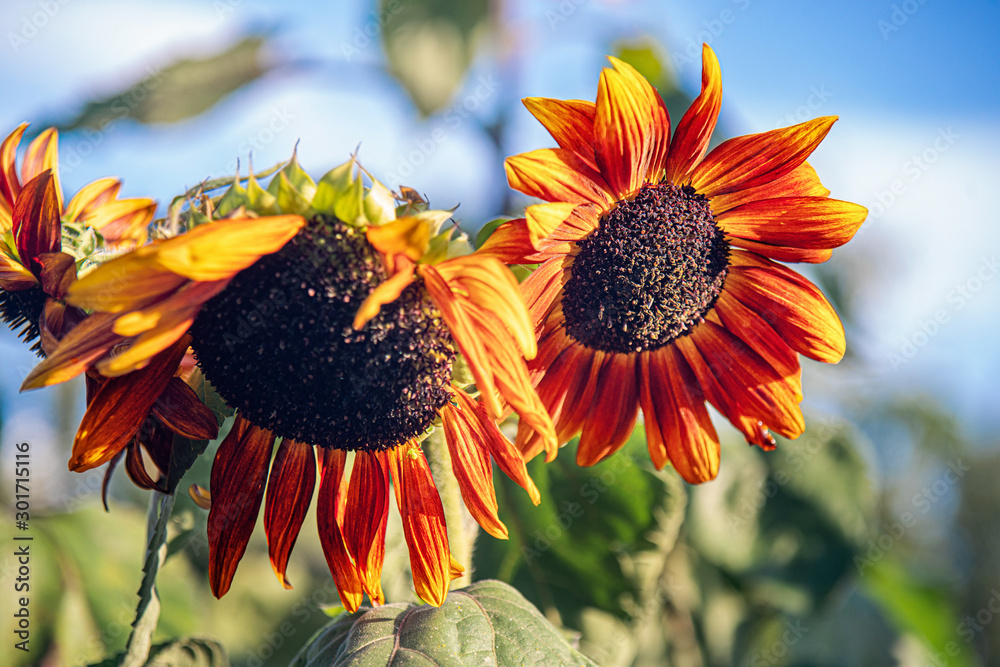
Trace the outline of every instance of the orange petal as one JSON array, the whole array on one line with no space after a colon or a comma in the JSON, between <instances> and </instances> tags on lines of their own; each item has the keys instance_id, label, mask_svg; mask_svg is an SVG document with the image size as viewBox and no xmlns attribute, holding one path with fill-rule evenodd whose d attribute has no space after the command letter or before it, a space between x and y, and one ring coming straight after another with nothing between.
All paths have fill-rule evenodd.
<instances>
[{"instance_id":1,"label":"orange petal","mask_svg":"<svg viewBox=\"0 0 1000 667\"><path fill-rule=\"evenodd\" d=\"M68 303L83 309L111 313L140 309L165 298L189 282L187 278L163 269L150 260L133 251L101 265L72 284L68 294Z\"/></svg>"},{"instance_id":2,"label":"orange petal","mask_svg":"<svg viewBox=\"0 0 1000 667\"><path fill-rule=\"evenodd\" d=\"M344 510L343 533L345 547L356 565L363 587L373 601L377 603L385 602L380 583L385 550L385 536L389 505L389 471L385 454L358 451L355 456Z\"/></svg>"},{"instance_id":3,"label":"orange petal","mask_svg":"<svg viewBox=\"0 0 1000 667\"><path fill-rule=\"evenodd\" d=\"M546 129L561 148L571 151L596 168L594 154L594 130L595 104L588 101L528 97L522 100L526 108Z\"/></svg>"},{"instance_id":4,"label":"orange petal","mask_svg":"<svg viewBox=\"0 0 1000 667\"><path fill-rule=\"evenodd\" d=\"M378 315L382 306L396 300L402 293L415 279L415 264L406 257L402 256L396 259L396 272L389 279L379 284L366 298L358 308L352 325L355 330L361 330L365 324Z\"/></svg>"},{"instance_id":5,"label":"orange petal","mask_svg":"<svg viewBox=\"0 0 1000 667\"><path fill-rule=\"evenodd\" d=\"M23 158L21 170L23 184L27 183L46 171L51 171L54 184L56 206L58 211L62 212L62 197L58 169L58 134L56 128L48 128L36 137L29 145Z\"/></svg>"},{"instance_id":6,"label":"orange petal","mask_svg":"<svg viewBox=\"0 0 1000 667\"><path fill-rule=\"evenodd\" d=\"M609 58L615 69L604 69L601 74L597 95L594 128L594 146L596 162L615 200L627 197L649 180L657 180L663 169L666 153L663 149L669 137L669 119L655 89L629 65L615 58Z\"/></svg>"},{"instance_id":7,"label":"orange petal","mask_svg":"<svg viewBox=\"0 0 1000 667\"><path fill-rule=\"evenodd\" d=\"M8 210L12 210L16 199L21 189L21 183L18 177L16 167L16 153L22 137L29 123L23 123L7 136L0 147L0 194L0 198Z\"/></svg>"},{"instance_id":8,"label":"orange petal","mask_svg":"<svg viewBox=\"0 0 1000 667\"><path fill-rule=\"evenodd\" d=\"M112 332L115 316L107 313L95 313L73 328L60 342L58 348L30 372L21 386L21 392L64 382L86 371L113 347L126 339Z\"/></svg>"},{"instance_id":9,"label":"orange petal","mask_svg":"<svg viewBox=\"0 0 1000 667\"><path fill-rule=\"evenodd\" d=\"M403 217L380 226L371 226L367 228L366 235L369 242L387 258L393 258L398 255L402 255L415 262L426 253L429 248L432 230L429 224L423 219L416 217Z\"/></svg>"},{"instance_id":10,"label":"orange petal","mask_svg":"<svg viewBox=\"0 0 1000 667\"><path fill-rule=\"evenodd\" d=\"M720 293L713 310L718 316L723 326L742 340L769 363L776 372L785 377L798 374L800 368L798 358L794 351L766 320L757 313L744 305L726 289Z\"/></svg>"},{"instance_id":11,"label":"orange petal","mask_svg":"<svg viewBox=\"0 0 1000 667\"><path fill-rule=\"evenodd\" d=\"M716 147L692 172L691 184L700 194L710 197L762 185L786 175L804 162L826 135L837 117L823 117L790 127L731 139Z\"/></svg>"},{"instance_id":12,"label":"orange petal","mask_svg":"<svg viewBox=\"0 0 1000 667\"><path fill-rule=\"evenodd\" d=\"M706 409L704 396L695 376L681 356L671 345L656 351L639 355L640 402L643 414L648 448L654 465L660 470L669 461L685 480L693 484L704 482L715 478L718 472L720 456L719 440Z\"/></svg>"},{"instance_id":13,"label":"orange petal","mask_svg":"<svg viewBox=\"0 0 1000 667\"><path fill-rule=\"evenodd\" d=\"M402 520L404 535L408 546L412 576L417 596L432 605L439 606L445 601L451 578L451 557L443 508L426 459L422 451L415 445L408 443L386 452L390 465L397 504Z\"/></svg>"},{"instance_id":14,"label":"orange petal","mask_svg":"<svg viewBox=\"0 0 1000 667\"><path fill-rule=\"evenodd\" d=\"M832 249L811 249L795 248L752 241L727 235L726 240L730 244L776 261L787 262L821 263L829 260L832 256Z\"/></svg>"},{"instance_id":15,"label":"orange petal","mask_svg":"<svg viewBox=\"0 0 1000 667\"><path fill-rule=\"evenodd\" d=\"M107 177L93 182L84 187L76 193L67 205L64 214L65 219L72 221L79 221L86 215L102 206L115 200L122 184L117 178Z\"/></svg>"},{"instance_id":16,"label":"orange petal","mask_svg":"<svg viewBox=\"0 0 1000 667\"><path fill-rule=\"evenodd\" d=\"M69 465L70 470L80 472L102 465L115 456L132 438L173 376L188 345L189 340L182 340L155 357L148 368L114 381L110 380L105 383L89 405L76 435Z\"/></svg>"},{"instance_id":17,"label":"orange petal","mask_svg":"<svg viewBox=\"0 0 1000 667\"><path fill-rule=\"evenodd\" d=\"M211 470L211 490L212 502L207 525L209 548L208 573L213 595L219 599L229 590L233 577L253 531L259 512L267 479L274 437L268 430L259 428L238 415L230 432L218 448Z\"/></svg>"},{"instance_id":18,"label":"orange petal","mask_svg":"<svg viewBox=\"0 0 1000 667\"><path fill-rule=\"evenodd\" d=\"M525 212L525 217L529 240L533 247L538 248L540 243L549 236L561 225L567 220L576 208L576 204L564 202L555 202L528 206Z\"/></svg>"},{"instance_id":19,"label":"orange petal","mask_svg":"<svg viewBox=\"0 0 1000 667\"><path fill-rule=\"evenodd\" d=\"M61 250L61 227L56 184L51 172L46 171L25 184L15 203L12 214L12 229L18 253L24 265L34 273L38 271L36 259L43 253L57 252Z\"/></svg>"},{"instance_id":20,"label":"orange petal","mask_svg":"<svg viewBox=\"0 0 1000 667\"><path fill-rule=\"evenodd\" d=\"M12 257L4 253L2 248L0 248L0 289L11 292L25 290L39 283L32 273Z\"/></svg>"},{"instance_id":21,"label":"orange petal","mask_svg":"<svg viewBox=\"0 0 1000 667\"><path fill-rule=\"evenodd\" d=\"M614 201L610 189L601 174L574 153L565 149L541 149L506 158L505 165L509 186L525 194L551 202L570 202L576 204L593 203L606 208Z\"/></svg>"},{"instance_id":22,"label":"orange petal","mask_svg":"<svg viewBox=\"0 0 1000 667\"><path fill-rule=\"evenodd\" d=\"M865 219L868 210L863 207L849 202L817 197L788 197L755 201L738 206L716 216L716 221L725 233L738 238L773 245L819 250L839 247L851 239Z\"/></svg>"},{"instance_id":23,"label":"orange petal","mask_svg":"<svg viewBox=\"0 0 1000 667\"><path fill-rule=\"evenodd\" d=\"M843 357L846 347L844 330L839 318L827 300L813 284L792 270L750 253L734 250L730 257L731 266L724 289L728 290L742 303L762 316L796 352L820 361L836 363Z\"/></svg>"},{"instance_id":24,"label":"orange petal","mask_svg":"<svg viewBox=\"0 0 1000 667\"><path fill-rule=\"evenodd\" d=\"M450 454L452 469L458 482L464 503L473 517L486 532L499 539L508 539L507 527L499 520L497 501L494 487L491 461L480 431L473 426L474 413L470 414L466 405L460 404L456 408L447 403L441 410L445 436Z\"/></svg>"},{"instance_id":25,"label":"orange petal","mask_svg":"<svg viewBox=\"0 0 1000 667\"><path fill-rule=\"evenodd\" d=\"M703 63L701 92L686 112L675 130L666 167L666 180L673 183L684 183L694 166L704 156L715 128L721 107L722 95L721 72L718 60L713 50L707 44L703 44Z\"/></svg>"},{"instance_id":26,"label":"orange petal","mask_svg":"<svg viewBox=\"0 0 1000 667\"><path fill-rule=\"evenodd\" d=\"M636 355L609 353L600 371L591 405L591 409L584 422L577 453L577 464L583 466L593 465L618 451L629 440L638 415L639 390L636 375Z\"/></svg>"},{"instance_id":27,"label":"orange petal","mask_svg":"<svg viewBox=\"0 0 1000 667\"><path fill-rule=\"evenodd\" d=\"M569 268L571 261L567 256L550 258L528 276L521 285L521 290L532 320L533 327L537 330L549 316L561 297L563 288L568 281L570 276Z\"/></svg>"},{"instance_id":28,"label":"orange petal","mask_svg":"<svg viewBox=\"0 0 1000 667\"><path fill-rule=\"evenodd\" d=\"M738 206L755 201L786 197L827 197L830 193L829 189L824 187L815 171L808 162L804 162L783 176L767 183L754 187L742 189L734 192L713 196L709 201L714 214L718 215Z\"/></svg>"},{"instance_id":29,"label":"orange petal","mask_svg":"<svg viewBox=\"0 0 1000 667\"><path fill-rule=\"evenodd\" d=\"M285 589L293 588L286 575L288 561L310 504L315 486L316 462L312 446L289 439L284 437L271 465L270 474L266 490L264 524L271 565L279 581Z\"/></svg>"},{"instance_id":30,"label":"orange petal","mask_svg":"<svg viewBox=\"0 0 1000 667\"><path fill-rule=\"evenodd\" d=\"M218 424L214 413L200 401L196 392L179 377L173 377L152 407L152 414L170 431L190 440L212 440L218 436Z\"/></svg>"},{"instance_id":31,"label":"orange petal","mask_svg":"<svg viewBox=\"0 0 1000 667\"><path fill-rule=\"evenodd\" d=\"M317 523L321 545L344 607L350 612L357 611L364 597L363 585L356 568L345 547L343 532L346 485L342 483L346 459L346 451L324 448L319 490L317 500Z\"/></svg>"},{"instance_id":32,"label":"orange petal","mask_svg":"<svg viewBox=\"0 0 1000 667\"><path fill-rule=\"evenodd\" d=\"M82 219L88 225L96 229L108 243L115 244L130 241L140 245L145 242L147 234L147 227L153 219L157 207L156 203L149 199L124 199L107 203L86 214Z\"/></svg>"}]
</instances>

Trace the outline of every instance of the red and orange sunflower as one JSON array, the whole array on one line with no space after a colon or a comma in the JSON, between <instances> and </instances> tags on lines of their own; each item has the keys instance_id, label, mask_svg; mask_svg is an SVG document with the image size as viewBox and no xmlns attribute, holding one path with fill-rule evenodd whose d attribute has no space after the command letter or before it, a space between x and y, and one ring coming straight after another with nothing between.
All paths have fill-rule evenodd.
<instances>
[{"instance_id":1,"label":"red and orange sunflower","mask_svg":"<svg viewBox=\"0 0 1000 667\"><path fill-rule=\"evenodd\" d=\"M416 592L426 601L439 606L461 568L451 557L442 504L420 442L440 421L454 472L468 510L491 536L506 537L493 486L492 461L539 502L539 495L517 450L499 431L495 421L511 405L544 446L555 450L554 427L532 387L524 359L537 351L530 320L512 273L496 258L461 255L450 230L438 230L451 215L412 202L398 209L387 188L374 181L366 193L353 160L314 182L292 159L264 191L252 176L246 189L238 182L208 210L192 211L187 232L152 243L104 264L70 286L68 302L92 312L26 380L25 389L51 384L92 368L112 380L147 374L144 385L161 387L177 374L182 353L191 346L202 373L237 414L212 466L208 525L210 586L217 597L226 594L245 550L263 501L265 529L272 566L281 584L290 588L285 569L314 492L318 467L317 520L322 546L345 608L356 610L366 593L375 604L385 601L380 584L391 484L402 521ZM138 415L149 412L155 390L92 399L74 444L70 468L83 471L108 462L119 452ZM477 401L465 389L471 378L480 395Z\"/></svg>"},{"instance_id":2,"label":"red and orange sunflower","mask_svg":"<svg viewBox=\"0 0 1000 667\"><path fill-rule=\"evenodd\" d=\"M729 139L705 156L721 106L721 74L715 53L704 45L702 90L670 137L670 119L660 95L634 68L614 57L601 75L595 102L531 98L523 102L560 145L507 158L506 167L510 186L547 202L527 207L525 218L503 224L480 250L511 264L540 264L522 285L539 341L539 353L529 365L537 391L553 418L560 444L580 433L577 463L589 466L611 455L626 442L642 409L650 458L659 469L669 462L692 484L715 478L719 467L719 442L704 403L711 403L752 443L769 450L776 445L771 432L793 439L803 432L799 354L833 364L845 354L845 332L833 308L811 282L777 262L822 262L854 235L868 213L862 206L831 198L806 160L828 132L836 117L824 117L787 128ZM542 442L526 428L518 430L517 445L528 458L540 452Z\"/></svg>"}]
</instances>

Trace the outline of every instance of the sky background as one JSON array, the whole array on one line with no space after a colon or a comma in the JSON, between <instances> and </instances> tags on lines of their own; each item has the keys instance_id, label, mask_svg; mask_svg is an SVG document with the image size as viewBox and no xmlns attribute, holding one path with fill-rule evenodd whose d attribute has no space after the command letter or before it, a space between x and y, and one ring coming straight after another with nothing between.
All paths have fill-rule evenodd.
<instances>
[{"instance_id":1,"label":"sky background","mask_svg":"<svg viewBox=\"0 0 1000 667\"><path fill-rule=\"evenodd\" d=\"M1000 224L989 199L1000 179L1000 67L1000 2L764 2L757 0L690 2L517 1L501 4L504 33L476 60L449 108L423 120L399 84L385 72L380 42L363 36L381 29L377 13L369 2L133 2L110 0L6 0L0 21L0 133L24 121L36 123L70 119L88 99L114 93L182 56L203 56L218 51L253 29L274 30L271 58L285 64L191 121L147 127L124 118L101 134L71 133L61 143L63 189L69 193L106 174L123 177L125 196L153 196L162 204L204 178L227 174L252 151L258 169L288 157L297 141L303 166L318 176L359 148L363 165L389 185L410 184L442 209L461 203L458 215L470 231L498 215L505 197L502 157L553 143L516 100L525 96L593 99L604 57L618 40L651 38L674 64L681 89L694 96L700 84L700 43L707 40L721 60L724 90L722 124L730 135L764 131L826 114L841 118L811 160L833 197L867 205L872 212L855 240L835 253L830 265L846 286L853 310L847 341L853 357L835 368L804 360L806 404L836 411L837 401L860 402L891 391L932 394L954 412L974 435L998 432L996 385L1000 364L995 332L1000 320ZM15 389L35 359L6 330L0 336L6 438L52 441L52 391L18 396ZM500 154L482 127L503 112L511 116Z\"/></svg>"}]
</instances>

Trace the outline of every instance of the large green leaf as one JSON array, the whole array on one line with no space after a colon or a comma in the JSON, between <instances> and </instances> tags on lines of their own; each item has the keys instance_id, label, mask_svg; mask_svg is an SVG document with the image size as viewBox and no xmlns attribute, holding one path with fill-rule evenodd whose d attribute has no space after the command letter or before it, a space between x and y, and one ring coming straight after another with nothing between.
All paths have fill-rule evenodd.
<instances>
[{"instance_id":1,"label":"large green leaf","mask_svg":"<svg viewBox=\"0 0 1000 667\"><path fill-rule=\"evenodd\" d=\"M516 590L499 581L481 581L464 589L451 592L442 606L391 604L340 616L314 636L293 663L294 667L335 667L341 665L371 666L436 664L445 667L504 665L586 666L595 664L568 644L565 638Z\"/></svg>"}]
</instances>

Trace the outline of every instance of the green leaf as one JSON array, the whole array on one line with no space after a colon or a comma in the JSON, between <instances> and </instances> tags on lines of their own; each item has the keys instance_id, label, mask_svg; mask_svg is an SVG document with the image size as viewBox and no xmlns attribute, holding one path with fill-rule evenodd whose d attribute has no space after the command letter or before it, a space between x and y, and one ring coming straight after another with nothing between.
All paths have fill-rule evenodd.
<instances>
[{"instance_id":1,"label":"green leaf","mask_svg":"<svg viewBox=\"0 0 1000 667\"><path fill-rule=\"evenodd\" d=\"M489 0L469 0L463 3L450 0L381 0L379 22L382 32L383 43L392 74L399 80L422 115L429 115L444 108L449 102L462 81L475 55L477 39L489 23Z\"/></svg>"},{"instance_id":2,"label":"green leaf","mask_svg":"<svg viewBox=\"0 0 1000 667\"><path fill-rule=\"evenodd\" d=\"M161 644L152 647L147 665L154 667L229 667L230 663L223 646L211 640L194 638L184 638ZM90 666L92 667L118 667L122 658L122 653L99 663Z\"/></svg>"},{"instance_id":3,"label":"green leaf","mask_svg":"<svg viewBox=\"0 0 1000 667\"><path fill-rule=\"evenodd\" d=\"M292 663L294 667L379 666L390 664L435 664L444 667L459 667L467 665L533 665L585 667L596 664L570 646L562 635L516 590L499 581L483 581L460 590L452 591L439 609L429 605L388 604L374 609L363 608L352 614L345 614L317 633Z\"/></svg>"},{"instance_id":4,"label":"green leaf","mask_svg":"<svg viewBox=\"0 0 1000 667\"><path fill-rule=\"evenodd\" d=\"M476 248L481 248L499 226L513 219L509 217L500 217L484 224L477 234L476 237L475 244Z\"/></svg>"}]
</instances>

